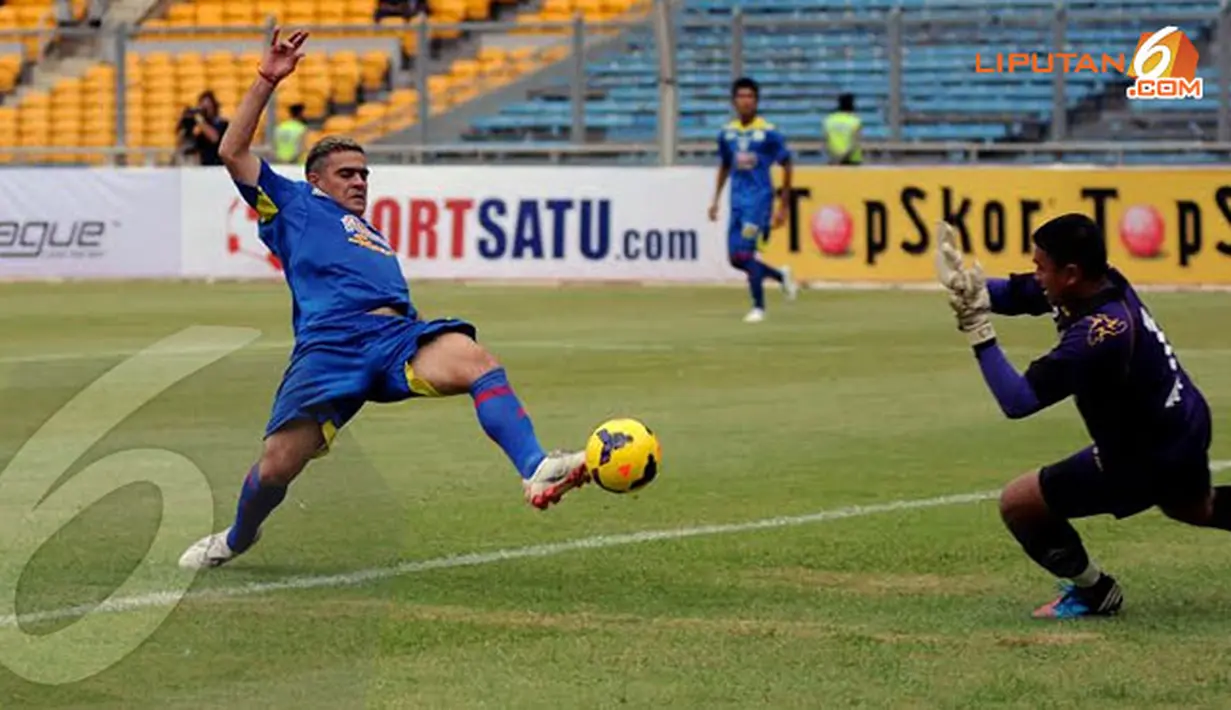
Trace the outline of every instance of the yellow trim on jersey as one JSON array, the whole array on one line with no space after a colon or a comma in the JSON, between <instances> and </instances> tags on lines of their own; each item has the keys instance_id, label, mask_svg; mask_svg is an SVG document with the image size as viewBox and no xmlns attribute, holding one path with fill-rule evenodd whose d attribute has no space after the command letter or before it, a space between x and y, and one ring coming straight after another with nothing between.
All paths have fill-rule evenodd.
<instances>
[{"instance_id":1,"label":"yellow trim on jersey","mask_svg":"<svg viewBox=\"0 0 1231 710\"><path fill-rule=\"evenodd\" d=\"M754 119L751 124L745 125L741 123L738 119L733 120L727 124L726 129L741 130L775 130L776 128L774 124L757 115Z\"/></svg>"},{"instance_id":2,"label":"yellow trim on jersey","mask_svg":"<svg viewBox=\"0 0 1231 710\"><path fill-rule=\"evenodd\" d=\"M272 200L264 190L257 187L257 203L255 207L261 222L268 222L274 218L279 212L277 205Z\"/></svg>"},{"instance_id":3,"label":"yellow trim on jersey","mask_svg":"<svg viewBox=\"0 0 1231 710\"><path fill-rule=\"evenodd\" d=\"M428 382L416 376L413 368L410 362L407 362L404 367L404 372L408 387L411 393L419 396L434 397L441 397L440 393Z\"/></svg>"}]
</instances>

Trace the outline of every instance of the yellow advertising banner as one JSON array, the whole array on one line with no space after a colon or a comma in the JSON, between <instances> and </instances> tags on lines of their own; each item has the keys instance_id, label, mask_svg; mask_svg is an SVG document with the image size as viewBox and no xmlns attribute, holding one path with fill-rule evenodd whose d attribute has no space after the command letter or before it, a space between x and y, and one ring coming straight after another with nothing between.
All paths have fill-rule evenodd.
<instances>
[{"instance_id":1,"label":"yellow advertising banner","mask_svg":"<svg viewBox=\"0 0 1231 710\"><path fill-rule=\"evenodd\" d=\"M931 167L834 167L796 169L790 222L773 232L761 255L770 264L791 266L796 276L806 280L850 282L921 282L933 279L932 250L936 222L944 218L956 227L965 253L979 259L989 274L1032 271L1030 234L1047 220L1067 212L1084 212L1102 226L1111 262L1135 283L1162 285L1231 285L1231 169L1139 169Z\"/></svg>"}]
</instances>

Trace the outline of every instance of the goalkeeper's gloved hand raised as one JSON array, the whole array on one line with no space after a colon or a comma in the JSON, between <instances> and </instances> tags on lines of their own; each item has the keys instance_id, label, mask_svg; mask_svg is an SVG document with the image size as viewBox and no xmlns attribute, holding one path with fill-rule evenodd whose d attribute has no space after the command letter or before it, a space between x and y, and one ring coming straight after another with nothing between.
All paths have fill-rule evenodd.
<instances>
[{"instance_id":1,"label":"goalkeeper's gloved hand raised","mask_svg":"<svg viewBox=\"0 0 1231 710\"><path fill-rule=\"evenodd\" d=\"M971 346L976 346L995 339L996 333L991 322L991 300L981 265L976 261L972 269L964 271L966 285L964 289L959 291L949 291L949 302L957 317L959 330L965 333Z\"/></svg>"},{"instance_id":2,"label":"goalkeeper's gloved hand raised","mask_svg":"<svg viewBox=\"0 0 1231 710\"><path fill-rule=\"evenodd\" d=\"M935 254L935 266L938 279L941 285L952 293L956 293L965 290L967 279L965 270L963 266L961 254L956 245L956 234L952 226L942 220L937 226L936 234L937 238L937 246Z\"/></svg>"},{"instance_id":3,"label":"goalkeeper's gloved hand raised","mask_svg":"<svg viewBox=\"0 0 1231 710\"><path fill-rule=\"evenodd\" d=\"M957 316L959 329L965 333L972 346L995 339L996 335L991 322L991 301L981 265L976 261L972 269L966 269L956 242L956 232L948 223L941 221L937 227L937 245L935 257L935 264L938 280L947 289L949 303Z\"/></svg>"}]
</instances>

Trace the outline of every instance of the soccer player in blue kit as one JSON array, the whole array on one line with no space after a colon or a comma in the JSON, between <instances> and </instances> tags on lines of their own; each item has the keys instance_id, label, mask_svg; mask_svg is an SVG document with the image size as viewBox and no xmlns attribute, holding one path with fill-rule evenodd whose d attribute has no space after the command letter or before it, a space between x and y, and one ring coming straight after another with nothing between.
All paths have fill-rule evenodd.
<instances>
[{"instance_id":1,"label":"soccer player in blue kit","mask_svg":"<svg viewBox=\"0 0 1231 710\"><path fill-rule=\"evenodd\" d=\"M481 428L501 447L522 477L525 500L541 510L587 480L583 452L545 453L526 414L496 358L476 343L476 328L462 320L422 320L413 305L397 258L386 240L365 219L369 170L362 147L348 139L326 138L311 149L306 160L306 183L281 177L249 151L258 120L278 83L294 72L308 33L296 32L281 41L277 29L259 64L257 78L241 101L219 151L241 195L260 214L259 237L282 262L292 297L295 344L267 425L262 454L243 482L233 526L195 542L181 557L180 566L190 570L217 567L245 552L258 540L262 523L283 500L290 484L311 459L328 451L333 436L368 402L393 402L421 396L471 394Z\"/></svg>"},{"instance_id":2,"label":"soccer player in blue kit","mask_svg":"<svg viewBox=\"0 0 1231 710\"><path fill-rule=\"evenodd\" d=\"M939 280L947 288L960 330L967 334L984 379L1005 415L1014 419L1029 416L1072 395L1094 444L1062 460L1018 477L1003 490L1000 500L1001 518L1028 556L1063 582L1061 596L1035 610L1034 617L1060 619L1115 614L1124 601L1119 583L1092 562L1070 520L1104 514L1126 519L1157 505L1167 517L1196 526L1231 530L1231 486L1212 487L1208 453L1212 436L1211 412L1205 399L1180 364L1172 346L1125 276L1109 265L1102 231L1088 216L1073 213L1053 218L1033 234L1035 273L986 280L978 264L965 269L951 226L940 224L936 262ZM1019 374L998 346L989 314L1054 316L1060 343Z\"/></svg>"},{"instance_id":3,"label":"soccer player in blue kit","mask_svg":"<svg viewBox=\"0 0 1231 710\"><path fill-rule=\"evenodd\" d=\"M727 125L717 136L720 164L715 193L709 211L710 221L717 221L720 200L728 176L731 180L728 232L728 254L731 265L747 274L753 307L744 320L751 323L762 322L765 317L763 279L769 278L780 283L788 299L795 299L798 289L787 266L777 270L761 261L757 255L761 243L768 238L770 229L781 227L788 217L792 172L791 155L783 135L775 126L758 115L759 85L751 78L742 78L733 83L731 92L732 102L738 118ZM771 168L775 163L783 167L783 185L779 191L778 209L774 211L774 192Z\"/></svg>"}]
</instances>

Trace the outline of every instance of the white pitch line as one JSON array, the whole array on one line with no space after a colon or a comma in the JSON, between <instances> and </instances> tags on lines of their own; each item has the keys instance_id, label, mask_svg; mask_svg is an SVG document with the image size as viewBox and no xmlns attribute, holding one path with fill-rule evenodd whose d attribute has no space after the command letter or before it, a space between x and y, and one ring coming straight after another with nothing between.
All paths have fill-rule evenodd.
<instances>
[{"instance_id":1,"label":"white pitch line","mask_svg":"<svg viewBox=\"0 0 1231 710\"><path fill-rule=\"evenodd\" d=\"M80 605L27 614L0 616L0 628L79 617L92 612L115 613L157 607L173 606L184 600L204 600L251 596L279 591L345 587L437 570L478 566L519 559L550 557L572 551L602 549L651 542L789 527L899 511L924 509L984 501L998 497L999 490L985 491L866 505L856 505L795 516L780 516L737 523L717 524L596 536L561 542L413 561L390 567L376 568L332 575L288 577L282 580L200 590L180 596L165 591L108 600L98 605ZM1211 470L1217 472L1231 467L1231 460L1211 461Z\"/></svg>"},{"instance_id":2,"label":"white pitch line","mask_svg":"<svg viewBox=\"0 0 1231 710\"><path fill-rule=\"evenodd\" d=\"M650 542L772 529L900 511L930 508L989 500L997 496L999 491L979 492L847 507L796 516L784 516L754 520L740 523L719 524L588 537L575 540L413 561L393 566L332 575L290 577L282 580L200 590L183 595L184 600L203 600L258 595L278 591L346 587L436 570L478 566L519 559L548 557L574 551L601 549ZM0 616L0 628L77 617L93 612L112 613L176 605L181 599L172 593L157 592L148 594L117 598L95 605L81 605L27 614Z\"/></svg>"}]
</instances>

